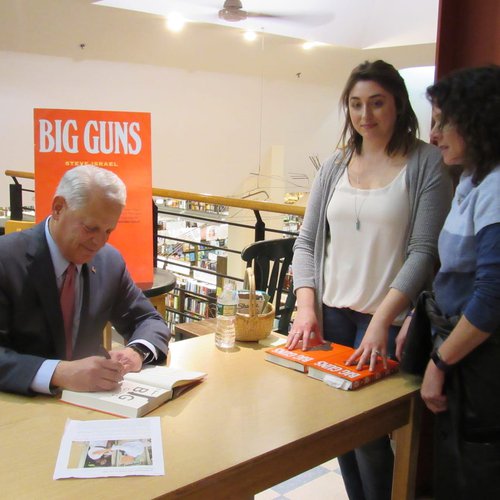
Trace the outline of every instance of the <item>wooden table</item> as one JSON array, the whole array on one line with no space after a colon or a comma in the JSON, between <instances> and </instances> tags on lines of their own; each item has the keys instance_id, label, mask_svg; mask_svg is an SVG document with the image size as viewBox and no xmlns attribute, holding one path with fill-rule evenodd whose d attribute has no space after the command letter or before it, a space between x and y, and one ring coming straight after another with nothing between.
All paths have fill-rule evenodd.
<instances>
[{"instance_id":1,"label":"wooden table","mask_svg":"<svg viewBox=\"0 0 500 500\"><path fill-rule=\"evenodd\" d=\"M145 287L141 287L145 295L154 306L163 318L165 318L166 308L165 300L167 293L175 287L176 282L176 278L175 274L168 270L158 268L154 268L153 284Z\"/></svg>"},{"instance_id":2,"label":"wooden table","mask_svg":"<svg viewBox=\"0 0 500 500\"><path fill-rule=\"evenodd\" d=\"M161 416L166 476L52 480L57 455L66 419L108 419L108 415L60 403L56 399L42 395L32 398L0 393L0 440L1 444L0 465L3 498L65 499L74 497L135 499L168 498L219 499L226 498L252 498L254 494L322 463L352 448L393 430L396 440L395 476L393 498L400 500L412 497L417 436L415 423L419 413L417 379L398 374L355 392L336 390L303 374L265 362L262 347L255 343L239 344L227 353L215 347L213 334L172 344L171 366L207 371L208 377L204 382L149 414Z\"/></svg>"}]
</instances>

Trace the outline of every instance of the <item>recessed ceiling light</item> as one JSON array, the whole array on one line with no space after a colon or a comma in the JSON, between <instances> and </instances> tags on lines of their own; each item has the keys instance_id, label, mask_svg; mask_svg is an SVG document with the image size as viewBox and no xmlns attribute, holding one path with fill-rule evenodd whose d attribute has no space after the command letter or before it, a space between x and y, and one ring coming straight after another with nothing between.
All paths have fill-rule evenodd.
<instances>
[{"instance_id":1,"label":"recessed ceiling light","mask_svg":"<svg viewBox=\"0 0 500 500\"><path fill-rule=\"evenodd\" d=\"M170 31L177 32L181 31L183 29L186 22L185 18L180 14L175 12L168 14L166 22L167 26L167 27Z\"/></svg>"}]
</instances>

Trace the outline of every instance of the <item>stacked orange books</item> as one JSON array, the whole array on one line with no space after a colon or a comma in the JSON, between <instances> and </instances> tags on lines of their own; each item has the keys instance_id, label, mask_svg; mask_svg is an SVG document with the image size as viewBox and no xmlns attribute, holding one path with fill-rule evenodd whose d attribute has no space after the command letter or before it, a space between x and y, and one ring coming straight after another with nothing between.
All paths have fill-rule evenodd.
<instances>
[{"instance_id":1,"label":"stacked orange books","mask_svg":"<svg viewBox=\"0 0 500 500\"><path fill-rule=\"evenodd\" d=\"M351 355L348 347L338 344L326 343L313 346L304 352L301 348L290 350L283 346L276 347L266 351L266 360L270 361L276 364L302 372L308 373L308 366L316 362L330 357L334 354L342 352L348 353L345 358L346 359Z\"/></svg>"},{"instance_id":2,"label":"stacked orange books","mask_svg":"<svg viewBox=\"0 0 500 500\"><path fill-rule=\"evenodd\" d=\"M371 371L367 366L360 370L356 369L356 366L348 366L344 363L356 349L334 343L316 346L306 352L301 349L288 350L284 347L276 347L266 351L266 359L274 363L306 373L311 377L323 381L333 387L345 390L353 390L376 381L398 371L399 363L393 360L388 359L386 369L381 358L377 359L375 370Z\"/></svg>"}]
</instances>

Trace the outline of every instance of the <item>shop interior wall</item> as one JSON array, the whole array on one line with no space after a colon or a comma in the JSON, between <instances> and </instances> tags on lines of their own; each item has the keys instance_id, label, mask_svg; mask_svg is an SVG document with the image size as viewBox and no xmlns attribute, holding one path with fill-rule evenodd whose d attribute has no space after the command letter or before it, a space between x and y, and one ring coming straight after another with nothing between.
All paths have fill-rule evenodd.
<instances>
[{"instance_id":1,"label":"shop interior wall","mask_svg":"<svg viewBox=\"0 0 500 500\"><path fill-rule=\"evenodd\" d=\"M158 187L221 195L241 196L264 184L272 199L273 187L283 190L307 190L316 172L308 158L314 154L325 160L336 145L342 120L337 106L342 87L352 67L366 59L383 58L399 68L434 65L434 44L371 50L348 49L326 46L307 51L301 48L301 41L268 35L251 46L244 42L238 30L204 25L190 27L174 36L166 31L155 16L140 15L133 17L117 11L109 12L96 18L88 17L89 5L82 6L80 27L78 15L64 11L57 16L73 16L73 31L64 27L64 18L48 19L32 34L36 11L27 20L25 13L17 13L16 23L2 16L0 35L0 162L2 173L6 169L33 171L33 108L99 109L150 112L152 120L153 185ZM8 206L8 179L4 177L0 183L0 206ZM278 145L282 152L282 172L272 166L272 152Z\"/></svg>"}]
</instances>

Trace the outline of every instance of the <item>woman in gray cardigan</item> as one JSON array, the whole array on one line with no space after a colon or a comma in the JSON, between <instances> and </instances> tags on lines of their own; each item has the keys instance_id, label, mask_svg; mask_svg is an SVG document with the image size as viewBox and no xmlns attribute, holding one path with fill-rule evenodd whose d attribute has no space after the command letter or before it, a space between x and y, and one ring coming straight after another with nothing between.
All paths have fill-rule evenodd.
<instances>
[{"instance_id":1,"label":"woman in gray cardigan","mask_svg":"<svg viewBox=\"0 0 500 500\"><path fill-rule=\"evenodd\" d=\"M353 70L340 98L347 116L341 140L343 146L322 166L313 184L303 224L295 246L293 263L294 285L297 297L297 313L286 344L292 349L301 346L304 350L314 342L326 340L355 347L356 351L348 362L361 367L364 363L373 368L379 358L384 363L395 355L397 332L412 302L431 280L437 260L437 238L449 208L452 195L452 182L442 171L441 155L438 149L417 139L418 123L410 104L404 81L393 66L382 61L364 62ZM351 500L388 499L391 495L393 455L387 436L338 458L347 492Z\"/></svg>"}]
</instances>

